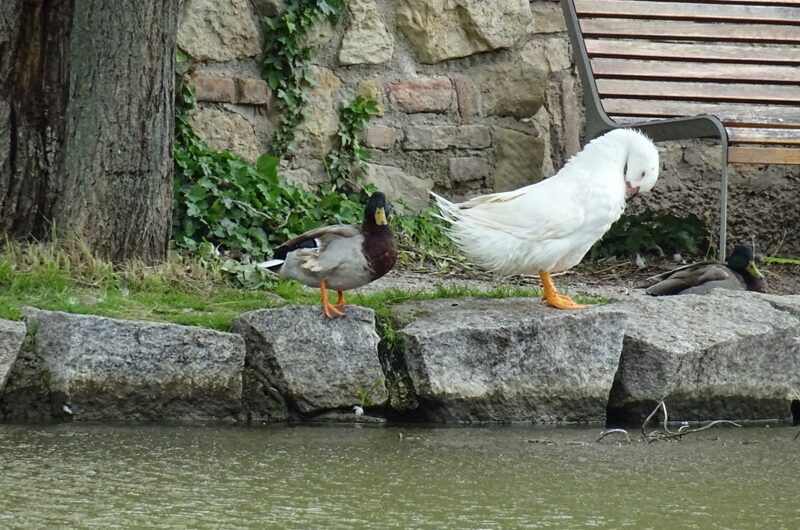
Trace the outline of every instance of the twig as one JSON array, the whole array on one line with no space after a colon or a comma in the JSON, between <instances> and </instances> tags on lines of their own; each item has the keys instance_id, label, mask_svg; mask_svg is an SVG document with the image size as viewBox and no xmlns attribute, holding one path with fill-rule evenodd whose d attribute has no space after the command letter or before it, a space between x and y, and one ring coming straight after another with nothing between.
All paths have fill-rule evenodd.
<instances>
[{"instance_id":1,"label":"twig","mask_svg":"<svg viewBox=\"0 0 800 530\"><path fill-rule=\"evenodd\" d=\"M793 439L796 440L799 438L800 438L800 431L798 431L798 432L794 437Z\"/></svg>"},{"instance_id":2,"label":"twig","mask_svg":"<svg viewBox=\"0 0 800 530\"><path fill-rule=\"evenodd\" d=\"M686 435L700 432L720 424L729 424L738 427L742 426L734 421L726 420L715 420L706 425L696 428L691 428L686 424L681 425L676 433L671 431L668 426L668 414L665 402L661 401L645 420L642 426L642 431L643 439L651 443L655 441L677 438L681 438ZM662 426L663 432L659 432L658 430L647 433L646 428L651 419L656 415L660 409L663 413L663 424Z\"/></svg>"},{"instance_id":3,"label":"twig","mask_svg":"<svg viewBox=\"0 0 800 530\"><path fill-rule=\"evenodd\" d=\"M628 433L625 429L617 428L615 429L611 429L601 432L600 437L595 442L599 442L607 436L611 434L619 433L624 434L628 443L632 443L630 437Z\"/></svg>"}]
</instances>

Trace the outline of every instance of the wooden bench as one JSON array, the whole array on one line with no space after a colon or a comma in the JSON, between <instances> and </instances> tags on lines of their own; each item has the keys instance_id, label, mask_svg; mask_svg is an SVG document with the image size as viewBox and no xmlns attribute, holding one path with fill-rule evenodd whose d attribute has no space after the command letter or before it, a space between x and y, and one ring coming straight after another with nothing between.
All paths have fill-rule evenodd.
<instances>
[{"instance_id":1,"label":"wooden bench","mask_svg":"<svg viewBox=\"0 0 800 530\"><path fill-rule=\"evenodd\" d=\"M722 257L726 255L727 191L727 162L762 164L800 164L800 0L714 0L696 1L588 0L561 0L566 21L584 92L587 141L616 127L636 127L657 141L712 137L721 139L722 152L719 250Z\"/></svg>"}]
</instances>

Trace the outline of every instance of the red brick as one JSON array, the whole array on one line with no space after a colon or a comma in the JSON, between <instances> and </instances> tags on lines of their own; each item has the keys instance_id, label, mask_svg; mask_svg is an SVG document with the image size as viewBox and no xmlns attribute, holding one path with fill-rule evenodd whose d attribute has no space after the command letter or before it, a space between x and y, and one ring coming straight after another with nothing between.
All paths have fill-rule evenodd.
<instances>
[{"instance_id":1,"label":"red brick","mask_svg":"<svg viewBox=\"0 0 800 530\"><path fill-rule=\"evenodd\" d=\"M196 76L191 81L195 88L198 101L206 101L235 103L237 94L234 79L222 77L210 76Z\"/></svg>"},{"instance_id":2,"label":"red brick","mask_svg":"<svg viewBox=\"0 0 800 530\"><path fill-rule=\"evenodd\" d=\"M389 85L389 98L393 105L403 112L412 113L428 112L443 113L449 110L454 91L450 80L445 77L425 77Z\"/></svg>"}]
</instances>

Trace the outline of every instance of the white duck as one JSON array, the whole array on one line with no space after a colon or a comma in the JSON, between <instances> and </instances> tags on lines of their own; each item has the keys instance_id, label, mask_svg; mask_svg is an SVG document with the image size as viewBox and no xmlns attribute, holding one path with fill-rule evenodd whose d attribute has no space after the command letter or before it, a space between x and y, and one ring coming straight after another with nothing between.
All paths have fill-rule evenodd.
<instances>
[{"instance_id":1,"label":"white duck","mask_svg":"<svg viewBox=\"0 0 800 530\"><path fill-rule=\"evenodd\" d=\"M502 275L538 273L543 283L544 299L550 306L561 309L585 308L567 296L558 294L549 273L567 270L575 266L623 213L627 199L652 189L658 177L659 159L656 147L646 135L632 129L616 129L591 141L554 176L514 191L480 196L456 205L434 194L443 219L451 223L449 235L468 258L478 265Z\"/></svg>"}]
</instances>

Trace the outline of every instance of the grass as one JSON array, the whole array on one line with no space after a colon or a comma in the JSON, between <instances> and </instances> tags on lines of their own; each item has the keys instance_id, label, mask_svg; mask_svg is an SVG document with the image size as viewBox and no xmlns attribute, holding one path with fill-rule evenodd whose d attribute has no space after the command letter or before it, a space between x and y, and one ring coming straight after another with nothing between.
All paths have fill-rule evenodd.
<instances>
[{"instance_id":1,"label":"grass","mask_svg":"<svg viewBox=\"0 0 800 530\"><path fill-rule=\"evenodd\" d=\"M126 319L161 321L228 331L232 319L243 312L291 304L319 304L319 292L283 278L273 278L256 290L239 288L231 275L225 272L219 262L189 258L173 253L166 262L153 266L134 261L117 267L94 257L85 245L73 241L54 243L41 243L26 245L10 242L0 251L0 318L22 320L24 306L75 313L98 315ZM539 297L541 291L527 287L501 286L484 292L463 285L440 287L427 291L412 291L391 289L370 294L351 293L347 302L373 308L380 316L388 314L390 306L408 301L468 297L486 298ZM601 303L606 300L598 298L576 297L582 303Z\"/></svg>"},{"instance_id":2,"label":"grass","mask_svg":"<svg viewBox=\"0 0 800 530\"><path fill-rule=\"evenodd\" d=\"M800 266L800 259L766 256L764 259L767 263L774 264L783 264Z\"/></svg>"}]
</instances>

